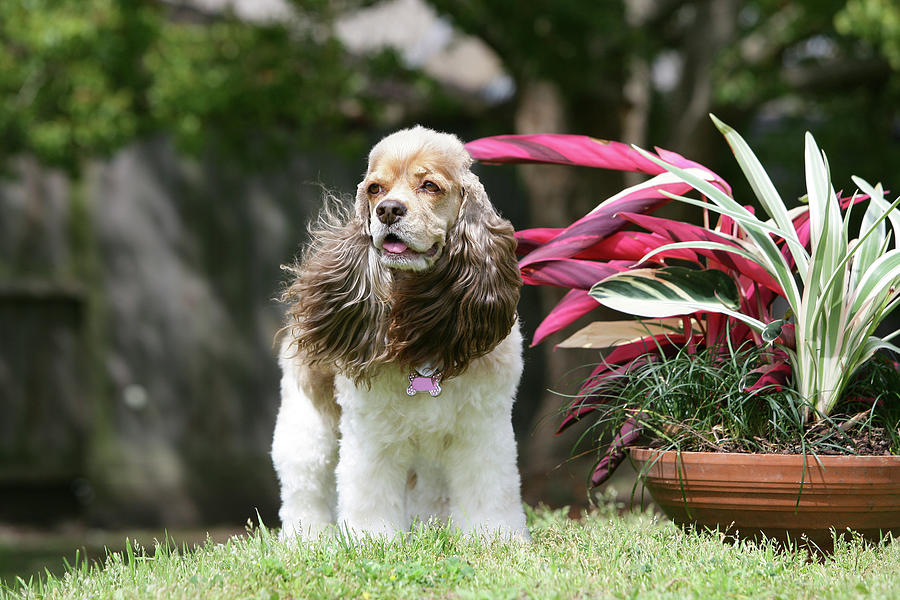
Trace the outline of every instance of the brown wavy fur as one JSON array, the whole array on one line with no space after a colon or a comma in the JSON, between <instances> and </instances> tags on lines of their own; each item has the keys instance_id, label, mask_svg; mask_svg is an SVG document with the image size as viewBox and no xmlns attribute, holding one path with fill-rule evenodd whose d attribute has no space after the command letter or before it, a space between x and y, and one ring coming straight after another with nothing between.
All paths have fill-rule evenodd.
<instances>
[{"instance_id":1,"label":"brown wavy fur","mask_svg":"<svg viewBox=\"0 0 900 600\"><path fill-rule=\"evenodd\" d=\"M441 364L445 379L462 373L472 360L488 353L508 335L514 323L521 282L515 255L516 242L511 224L496 214L476 176L468 174L463 183L465 194L458 220L448 233L445 252L427 273L395 273L391 294L392 303L388 350L385 358L392 358L404 365Z\"/></svg>"},{"instance_id":2,"label":"brown wavy fur","mask_svg":"<svg viewBox=\"0 0 900 600\"><path fill-rule=\"evenodd\" d=\"M390 310L389 301L390 274L379 264L364 224L358 216L329 198L317 222L309 228L310 241L300 262L284 269L294 277L281 297L282 302L289 303L287 331L298 351L304 354L307 362L314 366L341 370L358 380L379 362L385 351Z\"/></svg>"},{"instance_id":3,"label":"brown wavy fur","mask_svg":"<svg viewBox=\"0 0 900 600\"><path fill-rule=\"evenodd\" d=\"M381 264L366 228L368 209L358 198L356 209L329 207L310 230L311 241L299 264L286 268L294 277L281 298L290 305L286 328L307 364L339 370L356 381L369 381L379 366L393 362L408 367L430 364L442 367L445 380L462 373L471 361L488 353L509 334L514 323L521 282L515 255L516 242L511 224L496 213L477 177L467 169L472 160L466 156L458 183L464 191L458 221L448 230L444 252L427 272L392 271Z\"/></svg>"}]
</instances>

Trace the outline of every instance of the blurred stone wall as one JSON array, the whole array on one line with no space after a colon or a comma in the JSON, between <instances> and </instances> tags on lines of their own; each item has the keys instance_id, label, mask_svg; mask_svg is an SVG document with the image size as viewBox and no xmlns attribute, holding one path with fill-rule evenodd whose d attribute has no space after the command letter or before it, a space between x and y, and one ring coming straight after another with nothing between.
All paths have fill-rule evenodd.
<instances>
[{"instance_id":1,"label":"blurred stone wall","mask_svg":"<svg viewBox=\"0 0 900 600\"><path fill-rule=\"evenodd\" d=\"M29 282L19 282L14 285L0 285L0 499L0 520L40 520L49 513L72 516L80 510L73 483L80 481L86 468L87 416L85 409L85 390L81 374L85 366L82 342L84 315L83 298L77 290Z\"/></svg>"},{"instance_id":2,"label":"blurred stone wall","mask_svg":"<svg viewBox=\"0 0 900 600\"><path fill-rule=\"evenodd\" d=\"M278 266L290 260L304 237L304 222L318 209L321 193L315 182L350 190L344 183L355 182L364 166L319 155L314 160L298 158L265 173L250 174L222 162L183 160L164 139L133 145L109 160L89 163L76 181L25 159L15 162L0 186L0 291L29 282L47 289L79 289L80 322L69 327L67 343L57 342L48 329L28 324L9 309L0 315L0 337L3 347L0 389L0 471L9 487L24 482L10 473L30 471L34 479L68 478L88 517L102 524L164 523L168 525L247 519L256 509L273 521L277 490L268 453L277 402L278 373L273 356L273 337L280 325L282 312L275 300L283 277ZM24 437L45 451L44 463L70 460L64 474L8 450ZM36 397L22 390L25 379L55 381ZM56 406L46 400L52 389L60 390ZM77 440L78 453L70 452L66 440ZM45 322L66 318L53 310ZM19 417L30 406L29 421Z\"/></svg>"}]
</instances>

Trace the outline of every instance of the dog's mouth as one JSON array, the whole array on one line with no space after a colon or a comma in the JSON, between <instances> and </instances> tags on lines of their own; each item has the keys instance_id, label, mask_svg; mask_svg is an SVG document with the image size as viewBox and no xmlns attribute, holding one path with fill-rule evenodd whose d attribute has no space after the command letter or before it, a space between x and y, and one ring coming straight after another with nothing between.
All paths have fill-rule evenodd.
<instances>
[{"instance_id":1,"label":"dog's mouth","mask_svg":"<svg viewBox=\"0 0 900 600\"><path fill-rule=\"evenodd\" d=\"M383 254L394 257L406 257L411 258L420 256L431 257L437 253L438 249L438 243L433 244L429 249L423 252L419 252L411 248L401 239L396 234L390 233L382 240L381 247Z\"/></svg>"}]
</instances>

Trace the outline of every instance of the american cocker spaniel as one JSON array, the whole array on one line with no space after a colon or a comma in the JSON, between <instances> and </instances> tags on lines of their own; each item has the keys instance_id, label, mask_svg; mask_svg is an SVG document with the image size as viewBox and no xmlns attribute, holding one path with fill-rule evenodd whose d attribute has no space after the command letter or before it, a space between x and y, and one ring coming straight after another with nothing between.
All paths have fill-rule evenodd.
<instances>
[{"instance_id":1,"label":"american cocker spaniel","mask_svg":"<svg viewBox=\"0 0 900 600\"><path fill-rule=\"evenodd\" d=\"M298 264L288 268L293 279L282 298L290 305L280 356L282 401L274 433L272 457L281 485L283 535L316 536L332 523L353 533L391 536L408 529L413 522L439 520L470 534L528 539L510 413L522 369L521 340L515 311L521 285L511 224L499 216L470 167L472 160L457 137L417 126L385 137L370 151L367 173L358 187L353 209L327 208L310 230L311 240Z\"/></svg>"}]
</instances>

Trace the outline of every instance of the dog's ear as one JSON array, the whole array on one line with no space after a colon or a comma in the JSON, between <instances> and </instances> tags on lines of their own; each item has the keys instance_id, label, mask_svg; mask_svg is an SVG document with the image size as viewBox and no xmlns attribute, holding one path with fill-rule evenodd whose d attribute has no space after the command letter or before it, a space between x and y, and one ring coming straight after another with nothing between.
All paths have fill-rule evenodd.
<instances>
[{"instance_id":1,"label":"dog's ear","mask_svg":"<svg viewBox=\"0 0 900 600\"><path fill-rule=\"evenodd\" d=\"M358 382L367 378L373 366L384 351L388 323L390 276L380 264L367 232L367 222L361 219L356 208L351 210L332 205L324 210L317 223L310 227L310 241L300 263L286 268L294 277L282 296L282 301L289 303L287 331L296 347L310 364L337 368Z\"/></svg>"},{"instance_id":2,"label":"dog's ear","mask_svg":"<svg viewBox=\"0 0 900 600\"><path fill-rule=\"evenodd\" d=\"M427 364L442 368L445 379L460 374L472 360L488 353L509 334L515 322L521 279L515 255L516 242L512 225L497 214L477 176L468 171L461 180L463 197L458 219L448 232L443 255L437 260L433 269L424 275L395 277L394 283L389 352L396 360L414 367Z\"/></svg>"},{"instance_id":3,"label":"dog's ear","mask_svg":"<svg viewBox=\"0 0 900 600\"><path fill-rule=\"evenodd\" d=\"M357 218L362 225L364 231L367 235L371 235L370 226L370 208L368 198L366 181L365 176L357 186L355 201L355 213Z\"/></svg>"}]
</instances>

